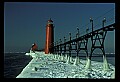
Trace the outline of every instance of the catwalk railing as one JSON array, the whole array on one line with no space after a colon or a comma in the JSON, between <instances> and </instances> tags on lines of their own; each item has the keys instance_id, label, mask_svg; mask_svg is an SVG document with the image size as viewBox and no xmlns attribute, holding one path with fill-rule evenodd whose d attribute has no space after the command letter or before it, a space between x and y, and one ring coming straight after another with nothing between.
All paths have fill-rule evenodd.
<instances>
[{"instance_id":1,"label":"catwalk railing","mask_svg":"<svg viewBox=\"0 0 120 82\"><path fill-rule=\"evenodd\" d=\"M76 53L76 60L74 62L75 66L76 65L80 63L79 56L78 54L82 51L85 51L86 55L86 58L87 62L85 67L86 69L90 69L91 67L91 58L94 50L96 49L100 49L102 51L103 55L103 69L106 70L110 70L109 63L108 65L107 60L105 52L104 44L106 35L108 31L114 31L115 29L115 17L114 10L115 12L114 8L113 8L102 15L93 20L94 19L90 18L90 22L85 25L79 30L78 26L77 29L77 33L76 31L72 33L69 32L69 35L66 39L65 35L64 38L63 42L62 39L59 39L59 41L57 41L51 44L50 50L51 50L55 51L53 53L55 56L56 54L60 56L67 57L67 63L71 63L72 59L72 53L70 52L75 51ZM88 53L88 39L91 39L91 48L90 53ZM83 28L87 28L83 30L82 30ZM107 17L107 21L106 19L105 17ZM105 25L106 23L106 27Z\"/></svg>"},{"instance_id":2,"label":"catwalk railing","mask_svg":"<svg viewBox=\"0 0 120 82\"><path fill-rule=\"evenodd\" d=\"M109 70L110 68L107 62L105 51L104 47L104 43L107 32L108 31L114 31L115 27L115 23L111 24L107 26L104 26L104 25L106 21L105 17L102 22L102 28L101 28L94 30L92 29L94 28L93 25L93 20L91 17L90 19L92 30L93 31L88 33L88 30L90 29L86 29L86 34L81 36L80 36L79 32L79 28L77 28L76 38L72 39L71 37L71 33L69 33L69 39L67 42L65 37L64 36L64 41L63 41L60 39L59 43L58 41L51 44L51 48L49 48L54 50L53 54L56 54L64 56L67 55L68 59L67 61L69 64L71 60L69 60L73 58L72 57L71 52L74 51L77 53L76 56L76 61L78 61L73 64L78 64L76 63L81 61L79 61L79 57L78 55L81 50L84 50L86 52L86 56L87 60L86 67L84 68L89 69L91 65L91 59L93 51L98 48L101 49L101 50L103 54L103 69L105 70ZM91 48L90 55L88 55L88 49L87 47L88 43L88 39L91 39L91 46L92 44ZM98 40L99 44L100 45L96 44Z\"/></svg>"}]
</instances>

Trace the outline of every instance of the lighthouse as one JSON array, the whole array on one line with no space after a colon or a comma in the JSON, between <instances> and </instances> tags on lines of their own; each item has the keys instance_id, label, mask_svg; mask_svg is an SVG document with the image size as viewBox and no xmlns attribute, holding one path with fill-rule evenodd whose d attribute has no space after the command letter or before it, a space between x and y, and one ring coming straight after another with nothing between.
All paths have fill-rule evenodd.
<instances>
[{"instance_id":1,"label":"lighthouse","mask_svg":"<svg viewBox=\"0 0 120 82\"><path fill-rule=\"evenodd\" d=\"M54 31L53 20L52 22L51 18L47 21L46 30L46 36L45 49L45 54L52 53L53 52L52 45L53 47L54 37Z\"/></svg>"}]
</instances>

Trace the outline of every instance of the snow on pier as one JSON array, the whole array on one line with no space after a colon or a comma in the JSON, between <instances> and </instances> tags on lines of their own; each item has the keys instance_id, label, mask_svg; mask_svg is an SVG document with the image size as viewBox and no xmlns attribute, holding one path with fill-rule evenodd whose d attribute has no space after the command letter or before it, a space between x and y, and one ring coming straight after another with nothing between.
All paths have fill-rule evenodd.
<instances>
[{"instance_id":1,"label":"snow on pier","mask_svg":"<svg viewBox=\"0 0 120 82\"><path fill-rule=\"evenodd\" d=\"M92 79L90 78L97 79L95 78L102 79L100 78L107 79L111 79L115 78L115 67L111 64L109 64L110 68L111 69L106 71L104 70L103 69L103 62L91 61L91 69L85 69L86 61L87 60L79 59L79 62L80 60L79 64L75 64L75 58L71 58L73 59L69 62L67 61L68 57L66 56L67 57L60 56L56 54L57 55L49 54L44 54L44 52L37 52L33 53L29 52L31 53L26 53L26 55L29 55L33 57L33 58L29 63L16 78L88 78Z\"/></svg>"}]
</instances>

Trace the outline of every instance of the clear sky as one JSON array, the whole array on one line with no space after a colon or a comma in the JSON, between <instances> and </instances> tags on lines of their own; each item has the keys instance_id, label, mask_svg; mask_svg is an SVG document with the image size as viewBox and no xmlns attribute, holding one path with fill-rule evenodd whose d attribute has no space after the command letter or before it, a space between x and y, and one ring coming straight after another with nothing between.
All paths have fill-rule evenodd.
<instances>
[{"instance_id":1,"label":"clear sky","mask_svg":"<svg viewBox=\"0 0 120 82\"><path fill-rule=\"evenodd\" d=\"M106 25L108 25L115 22L115 19L111 21L111 17L115 17L115 3L56 3L30 2L5 2L4 5L4 40L5 52L25 52L29 51L30 48L34 42L37 44L39 49L44 48L45 44L45 30L47 21L50 17L53 20L55 28L54 29L54 33L55 41L59 40L60 37L63 41L63 36L68 37L68 33L71 32L73 37L75 36L77 26L80 30L80 33L83 34L85 33L85 29L88 27L91 28L90 23L89 25L90 21L89 18L92 17L94 21L94 26L98 24L99 25L95 27L95 29L100 28L101 24L102 26L102 21L105 16L107 18L105 19L109 22L106 22ZM106 52L115 52L115 31L111 32L108 32L107 36L105 40L105 46ZM96 20L97 17L101 17L97 19ZM87 46L90 47L90 44ZM106 14L104 13L109 12ZM103 15L105 15L104 16L100 16Z\"/></svg>"}]
</instances>

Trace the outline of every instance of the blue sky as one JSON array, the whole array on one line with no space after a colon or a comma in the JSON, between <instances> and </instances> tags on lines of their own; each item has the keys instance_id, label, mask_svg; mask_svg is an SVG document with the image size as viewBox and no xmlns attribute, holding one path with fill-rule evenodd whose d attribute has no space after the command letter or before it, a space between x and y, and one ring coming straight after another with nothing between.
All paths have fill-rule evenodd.
<instances>
[{"instance_id":1,"label":"blue sky","mask_svg":"<svg viewBox=\"0 0 120 82\"><path fill-rule=\"evenodd\" d=\"M102 24L102 20L105 16L107 21L106 24L107 25L108 25L115 22L115 19L111 21L108 20L115 16L115 3L50 3L44 2L46 3L40 2L5 2L4 5L4 40L5 52L28 52L31 46L34 42L37 44L39 49L44 48L45 44L45 30L47 21L50 17L53 20L55 28L54 29L54 33L55 41L59 40L60 37L63 41L63 36L68 37L68 33L71 32L73 37L74 37L77 31L76 32L76 28L77 26L80 30L81 35L85 33L85 30L88 26L90 29L90 24L89 18L92 17L94 21L94 26L97 24L101 24L97 26L96 25L95 29L100 28L100 27ZM111 32L108 32L105 41L105 46L106 52L115 52L115 31ZM102 16L100 16L104 14L106 15ZM96 20L97 17L101 17L97 19ZM90 44L87 46L90 47ZM111 10L110 12L107 11ZM108 12L107 14L104 13ZM85 25L88 24L87 26Z\"/></svg>"}]
</instances>

